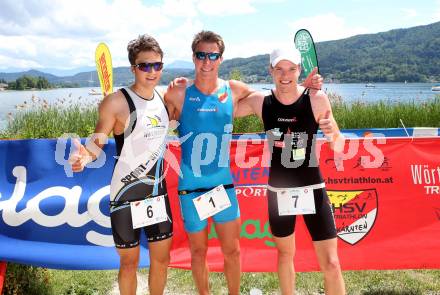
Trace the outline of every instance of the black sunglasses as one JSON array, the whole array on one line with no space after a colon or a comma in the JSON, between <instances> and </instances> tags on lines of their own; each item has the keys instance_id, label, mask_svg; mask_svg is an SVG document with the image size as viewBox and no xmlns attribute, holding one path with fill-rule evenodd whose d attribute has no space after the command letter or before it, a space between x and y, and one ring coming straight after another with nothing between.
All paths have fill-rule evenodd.
<instances>
[{"instance_id":1,"label":"black sunglasses","mask_svg":"<svg viewBox=\"0 0 440 295\"><path fill-rule=\"evenodd\" d=\"M144 72L152 72L152 69L156 70L154 71L158 71L162 70L163 66L163 63L161 62L156 62L152 63L140 63L132 66L139 68L138 69Z\"/></svg>"},{"instance_id":2,"label":"black sunglasses","mask_svg":"<svg viewBox=\"0 0 440 295\"><path fill-rule=\"evenodd\" d=\"M211 53L205 52L195 52L195 57L199 60L205 60L207 56L210 61L214 61L218 60L221 56L221 54L220 53L216 53L210 52Z\"/></svg>"}]
</instances>

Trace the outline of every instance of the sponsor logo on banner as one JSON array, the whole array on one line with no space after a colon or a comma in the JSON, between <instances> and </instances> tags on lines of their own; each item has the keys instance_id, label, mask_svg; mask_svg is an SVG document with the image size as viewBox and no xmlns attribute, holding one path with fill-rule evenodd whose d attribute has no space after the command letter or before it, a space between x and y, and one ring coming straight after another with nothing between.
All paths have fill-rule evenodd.
<instances>
[{"instance_id":1,"label":"sponsor logo on banner","mask_svg":"<svg viewBox=\"0 0 440 295\"><path fill-rule=\"evenodd\" d=\"M354 163L350 165L352 169L356 169L361 171L365 171L368 169L372 168L377 169L374 171L388 171L393 168L388 157L384 157L382 162L381 163L378 167L371 167L369 166L370 160L364 156L360 156L362 157L357 157L356 160L353 160ZM337 158L329 158L325 159L324 163L330 167L330 168L335 169L339 166L341 166L344 160L342 156Z\"/></svg>"},{"instance_id":2,"label":"sponsor logo on banner","mask_svg":"<svg viewBox=\"0 0 440 295\"><path fill-rule=\"evenodd\" d=\"M362 171L364 171L369 168L366 158L362 157L358 157L356 161L356 163L353 167L353 169L358 169ZM383 161L382 162L379 167L375 168L378 169L380 169L382 171L389 171L392 167L390 161L388 157L384 157Z\"/></svg>"},{"instance_id":3,"label":"sponsor logo on banner","mask_svg":"<svg viewBox=\"0 0 440 295\"><path fill-rule=\"evenodd\" d=\"M424 193L427 195L440 195L440 166L435 166L427 164L414 164L410 166L413 183L414 185L423 187Z\"/></svg>"},{"instance_id":4,"label":"sponsor logo on banner","mask_svg":"<svg viewBox=\"0 0 440 295\"><path fill-rule=\"evenodd\" d=\"M263 184L259 184L261 185L240 186L235 186L235 189L237 196L248 197L265 197L267 192L267 185Z\"/></svg>"},{"instance_id":5,"label":"sponsor logo on banner","mask_svg":"<svg viewBox=\"0 0 440 295\"><path fill-rule=\"evenodd\" d=\"M38 193L34 196L29 194L26 190L28 184L26 167L22 166L16 166L11 173L16 177L16 181L12 196L8 199L0 201L0 211L2 222L9 227L17 227L17 232L35 232L45 228L57 228L61 226L68 226L68 231L62 235L55 235L46 241L61 243L67 243L73 234L77 235L76 239L82 242L83 237L77 236L80 233L85 236L85 240L89 243L104 246L114 246L113 238L111 234L101 234L102 228L110 228L111 224L108 214L108 209L103 212L103 208L109 208L106 206L100 206L101 202L108 204L109 202L110 186L108 185L100 188L89 196L86 203L87 210L82 212L80 208L83 188L77 185L73 186L55 186L49 187ZM53 197L64 198L63 202L53 206L59 209L56 214L49 214L42 204L47 204L47 201ZM94 223L99 226L93 229L89 223ZM26 224L24 228L20 226ZM32 186L32 182L28 185Z\"/></svg>"},{"instance_id":6,"label":"sponsor logo on banner","mask_svg":"<svg viewBox=\"0 0 440 295\"><path fill-rule=\"evenodd\" d=\"M330 200L334 215L335 223L338 237L349 244L354 245L360 241L372 230L377 216L378 206L378 198L376 189L370 189L351 191L344 191L330 190L330 188L327 192Z\"/></svg>"}]
</instances>

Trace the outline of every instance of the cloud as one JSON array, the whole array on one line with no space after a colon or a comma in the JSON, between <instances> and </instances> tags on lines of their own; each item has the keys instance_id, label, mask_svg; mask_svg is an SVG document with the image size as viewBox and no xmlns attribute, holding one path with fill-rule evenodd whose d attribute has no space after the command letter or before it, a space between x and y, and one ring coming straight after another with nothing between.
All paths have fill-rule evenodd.
<instances>
[{"instance_id":1,"label":"cloud","mask_svg":"<svg viewBox=\"0 0 440 295\"><path fill-rule=\"evenodd\" d=\"M14 68L25 68L27 69L34 68L34 69L43 67L42 66L42 65L32 60L27 60L19 58L11 58L11 57L0 54L0 66L0 70L10 68L2 65L13 65Z\"/></svg>"},{"instance_id":2,"label":"cloud","mask_svg":"<svg viewBox=\"0 0 440 295\"><path fill-rule=\"evenodd\" d=\"M165 62L169 62L176 59L185 60L190 60L192 55L191 44L193 38L195 34L203 29L203 24L200 20L188 19L183 22L183 23L176 27L171 30L161 33L158 38L159 43L160 43L165 54L164 57Z\"/></svg>"},{"instance_id":3,"label":"cloud","mask_svg":"<svg viewBox=\"0 0 440 295\"><path fill-rule=\"evenodd\" d=\"M280 47L284 48L289 46L293 46L292 40L278 41L259 40L249 41L241 43L232 43L228 41L227 37L225 37L226 51L225 49L224 59L229 59L237 57L241 57L245 58L257 55L265 54L269 54L274 48L280 48Z\"/></svg>"},{"instance_id":4,"label":"cloud","mask_svg":"<svg viewBox=\"0 0 440 295\"><path fill-rule=\"evenodd\" d=\"M253 0L239 0L241 1L233 0L199 0L196 4L197 9L202 13L209 16L215 15L219 16L234 15L238 15L254 13L258 10L252 5Z\"/></svg>"},{"instance_id":5,"label":"cloud","mask_svg":"<svg viewBox=\"0 0 440 295\"><path fill-rule=\"evenodd\" d=\"M196 8L196 1L194 0L165 0L162 6L163 13L169 16L178 17L183 17L192 18L197 16L198 12Z\"/></svg>"},{"instance_id":6,"label":"cloud","mask_svg":"<svg viewBox=\"0 0 440 295\"><path fill-rule=\"evenodd\" d=\"M178 39L183 42L183 38L189 35L182 32L183 28L189 29L190 25L178 26L173 26L174 22L167 12L167 6L144 5L141 0L117 0L110 2L103 0L90 1L86 0L68 1L59 1L55 4L47 0L35 1L13 0L15 1L5 0L0 11L0 55L4 56L2 65L6 64L11 67L24 66L41 67L70 68L87 65L94 66L94 53L96 46L99 42L105 42L109 45L115 66L128 65L126 48L128 41L135 38L141 34L148 33L158 39L162 30L168 34L176 32L175 43ZM197 20L193 19L192 23L197 25ZM17 63L18 59L26 62ZM194 27L201 28L199 24ZM175 48L181 48L178 44Z\"/></svg>"},{"instance_id":7,"label":"cloud","mask_svg":"<svg viewBox=\"0 0 440 295\"><path fill-rule=\"evenodd\" d=\"M9 58L4 60L5 64L11 67L22 67L26 68L30 67L37 68L45 67L64 68L64 69L87 65L94 65L94 53L97 43L92 40L81 40L81 43L77 40L66 38L56 38L45 36L41 37L33 36L0 36L0 55Z\"/></svg>"},{"instance_id":8,"label":"cloud","mask_svg":"<svg viewBox=\"0 0 440 295\"><path fill-rule=\"evenodd\" d=\"M295 32L300 29L304 28L310 31L315 41L319 42L320 41L336 40L345 38L359 34L369 33L369 29L362 27L356 27L346 23L344 19L340 17L333 13L329 13L327 14L318 15L311 17L303 18L293 22L288 23L288 26Z\"/></svg>"},{"instance_id":9,"label":"cloud","mask_svg":"<svg viewBox=\"0 0 440 295\"><path fill-rule=\"evenodd\" d=\"M153 31L159 29L169 26L171 21L163 12L159 6L145 5L139 0L116 0L109 3L104 0L95 0L57 1L56 4L48 0L39 2L36 5L28 4L28 1L21 0L13 1L7 0L5 8L7 12L2 12L0 16L0 34L5 35L32 35L62 37L89 37L102 38L109 35L120 32L136 32L140 29Z\"/></svg>"},{"instance_id":10,"label":"cloud","mask_svg":"<svg viewBox=\"0 0 440 295\"><path fill-rule=\"evenodd\" d=\"M417 10L409 8L401 8L401 10L404 14L407 19L409 18L413 18L418 16L419 15L417 11Z\"/></svg>"}]
</instances>

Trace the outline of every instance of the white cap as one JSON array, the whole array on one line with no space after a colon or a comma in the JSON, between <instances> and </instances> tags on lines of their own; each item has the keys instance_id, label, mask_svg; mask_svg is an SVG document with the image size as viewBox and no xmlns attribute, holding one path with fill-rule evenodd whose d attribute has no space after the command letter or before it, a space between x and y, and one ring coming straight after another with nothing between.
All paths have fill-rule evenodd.
<instances>
[{"instance_id":1,"label":"white cap","mask_svg":"<svg viewBox=\"0 0 440 295\"><path fill-rule=\"evenodd\" d=\"M287 60L295 64L300 64L301 62L301 55L299 51L295 48L293 47L288 49L286 48L278 48L272 51L270 55L270 63L273 67L277 66L275 65L282 60Z\"/></svg>"}]
</instances>

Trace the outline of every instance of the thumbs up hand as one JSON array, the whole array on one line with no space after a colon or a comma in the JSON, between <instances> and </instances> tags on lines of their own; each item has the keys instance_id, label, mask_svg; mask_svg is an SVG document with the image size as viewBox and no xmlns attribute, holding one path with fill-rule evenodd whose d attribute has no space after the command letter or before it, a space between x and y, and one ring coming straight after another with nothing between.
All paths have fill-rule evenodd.
<instances>
[{"instance_id":1,"label":"thumbs up hand","mask_svg":"<svg viewBox=\"0 0 440 295\"><path fill-rule=\"evenodd\" d=\"M322 76L318 73L318 69L316 66L309 74L306 78L302 84L304 87L309 88L315 91L319 90L321 89L323 84L323 80Z\"/></svg>"},{"instance_id":2,"label":"thumbs up hand","mask_svg":"<svg viewBox=\"0 0 440 295\"><path fill-rule=\"evenodd\" d=\"M320 116L322 117L318 120L319 127L327 139L327 141L332 142L334 139L334 134L335 130L333 122L330 118L330 110L327 110L324 116Z\"/></svg>"},{"instance_id":3,"label":"thumbs up hand","mask_svg":"<svg viewBox=\"0 0 440 295\"><path fill-rule=\"evenodd\" d=\"M80 142L78 139L73 139L72 141L75 148L75 151L72 152L68 160L72 167L72 171L75 172L80 172L84 170L85 165L93 160L90 154L87 150Z\"/></svg>"}]
</instances>

